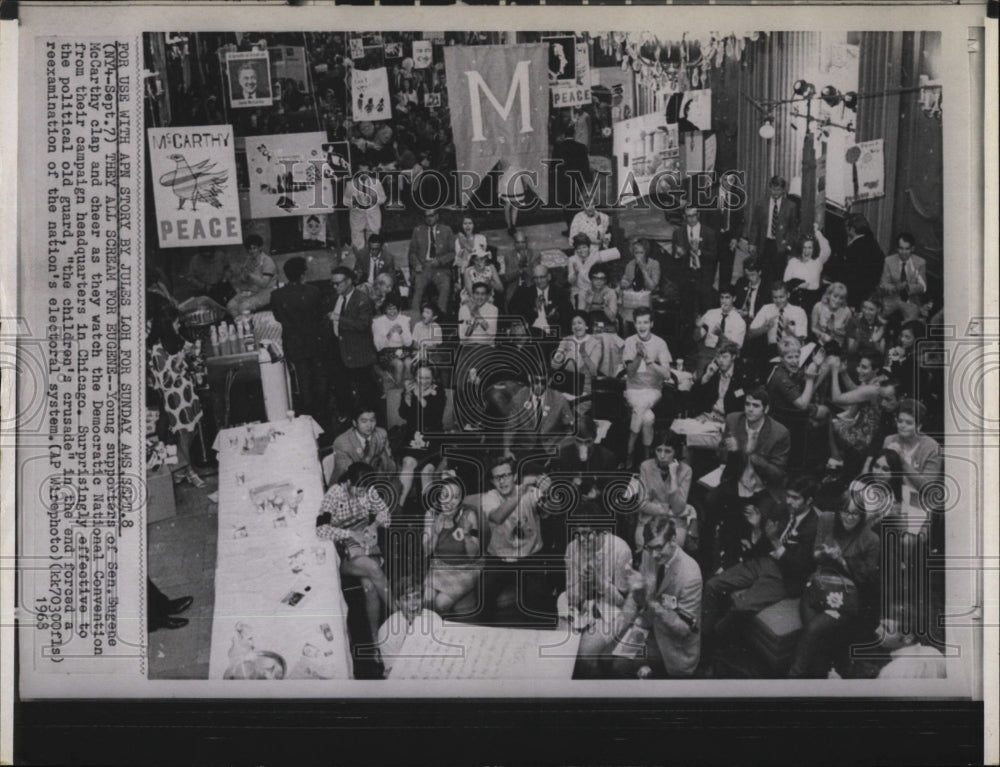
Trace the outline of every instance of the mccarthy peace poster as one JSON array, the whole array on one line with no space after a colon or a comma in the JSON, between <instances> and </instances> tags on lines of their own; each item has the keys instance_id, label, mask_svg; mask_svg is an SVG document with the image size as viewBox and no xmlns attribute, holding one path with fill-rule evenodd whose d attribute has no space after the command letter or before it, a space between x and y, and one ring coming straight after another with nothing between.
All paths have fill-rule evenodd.
<instances>
[{"instance_id":1,"label":"mccarthy peace poster","mask_svg":"<svg viewBox=\"0 0 1000 767\"><path fill-rule=\"evenodd\" d=\"M444 49L448 96L458 167L469 170L481 178L502 159L507 169L530 171L535 175L523 179L543 201L548 197L547 173L541 161L548 155L549 61L547 43L506 46L451 46ZM463 183L463 195L471 192Z\"/></svg>"},{"instance_id":2,"label":"mccarthy peace poster","mask_svg":"<svg viewBox=\"0 0 1000 767\"><path fill-rule=\"evenodd\" d=\"M175 128L151 128L147 130L159 243L162 248L207 246L242 243L242 236L237 187L233 133L230 125Z\"/></svg>"}]
</instances>

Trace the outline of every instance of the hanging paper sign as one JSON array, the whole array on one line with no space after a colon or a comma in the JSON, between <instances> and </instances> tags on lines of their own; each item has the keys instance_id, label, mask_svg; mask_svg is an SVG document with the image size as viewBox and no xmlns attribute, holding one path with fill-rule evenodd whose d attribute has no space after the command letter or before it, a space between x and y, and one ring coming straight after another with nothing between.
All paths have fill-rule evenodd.
<instances>
[{"instance_id":1,"label":"hanging paper sign","mask_svg":"<svg viewBox=\"0 0 1000 767\"><path fill-rule=\"evenodd\" d=\"M399 42L385 42L384 54L386 59L395 59L402 58L402 44Z\"/></svg>"},{"instance_id":2,"label":"hanging paper sign","mask_svg":"<svg viewBox=\"0 0 1000 767\"><path fill-rule=\"evenodd\" d=\"M250 183L251 214L256 218L268 218L333 212L333 204L329 194L324 194L323 176L327 163L323 145L327 143L325 131L297 134L267 135L247 137L246 146Z\"/></svg>"},{"instance_id":3,"label":"hanging paper sign","mask_svg":"<svg viewBox=\"0 0 1000 767\"><path fill-rule=\"evenodd\" d=\"M301 238L304 245L311 247L321 247L325 245L326 241L326 216L321 214L309 214L302 217L301 224Z\"/></svg>"},{"instance_id":4,"label":"hanging paper sign","mask_svg":"<svg viewBox=\"0 0 1000 767\"><path fill-rule=\"evenodd\" d=\"M232 108L263 107L272 105L273 95L270 73L271 72L269 54L266 50L256 51L232 52L226 54L227 79L230 91L230 104Z\"/></svg>"},{"instance_id":5,"label":"hanging paper sign","mask_svg":"<svg viewBox=\"0 0 1000 767\"><path fill-rule=\"evenodd\" d=\"M560 83L576 84L576 41L574 36L543 37L542 41L547 44L548 54L548 73L550 86Z\"/></svg>"},{"instance_id":6,"label":"hanging paper sign","mask_svg":"<svg viewBox=\"0 0 1000 767\"><path fill-rule=\"evenodd\" d=\"M351 38L349 43L350 53L350 57L353 59L359 59L364 58L365 54L363 40L360 38Z\"/></svg>"},{"instance_id":7,"label":"hanging paper sign","mask_svg":"<svg viewBox=\"0 0 1000 767\"><path fill-rule=\"evenodd\" d=\"M175 128L151 128L147 130L159 245L163 248L234 244L242 242L232 125Z\"/></svg>"},{"instance_id":8,"label":"hanging paper sign","mask_svg":"<svg viewBox=\"0 0 1000 767\"><path fill-rule=\"evenodd\" d=\"M501 159L514 168L542 169L542 160L549 154L548 123L547 44L518 45L448 46L444 50L447 96L458 166L483 178ZM542 201L548 200L548 173L540 172L530 183ZM470 190L462 190L466 197Z\"/></svg>"},{"instance_id":9,"label":"hanging paper sign","mask_svg":"<svg viewBox=\"0 0 1000 767\"><path fill-rule=\"evenodd\" d=\"M668 125L663 114L653 113L644 116L622 121L613 125L613 151L618 163L618 185L623 203L647 196L650 192L650 185L655 181L660 189L665 191L681 181L681 153L679 145L677 125Z\"/></svg>"},{"instance_id":10,"label":"hanging paper sign","mask_svg":"<svg viewBox=\"0 0 1000 767\"><path fill-rule=\"evenodd\" d=\"M680 133L703 130L711 130L711 90L705 89L673 93L667 100L666 109L666 119L668 124L676 124Z\"/></svg>"},{"instance_id":11,"label":"hanging paper sign","mask_svg":"<svg viewBox=\"0 0 1000 767\"><path fill-rule=\"evenodd\" d=\"M565 56L559 55L563 46L568 44L569 38L545 38L549 43L549 67L551 102L553 108L572 107L591 103L591 87L589 65L589 49L586 42L578 42L574 44L574 54L571 62L562 63ZM568 71L572 67L572 78L560 75L554 82L552 78L554 72L558 75L561 68Z\"/></svg>"},{"instance_id":12,"label":"hanging paper sign","mask_svg":"<svg viewBox=\"0 0 1000 767\"><path fill-rule=\"evenodd\" d=\"M425 69L431 65L433 56L431 40L417 40L412 42L412 56L414 69Z\"/></svg>"},{"instance_id":13,"label":"hanging paper sign","mask_svg":"<svg viewBox=\"0 0 1000 767\"><path fill-rule=\"evenodd\" d=\"M373 121L379 121L392 118L387 69L384 66L376 69L361 71L356 69L352 70L352 114L354 122Z\"/></svg>"},{"instance_id":14,"label":"hanging paper sign","mask_svg":"<svg viewBox=\"0 0 1000 767\"><path fill-rule=\"evenodd\" d=\"M870 141L861 142L848 149L846 157L847 162L853 165L853 184L854 190L853 201L869 200L884 196L884 159L883 138Z\"/></svg>"},{"instance_id":15,"label":"hanging paper sign","mask_svg":"<svg viewBox=\"0 0 1000 767\"><path fill-rule=\"evenodd\" d=\"M297 85L300 92L304 94L310 93L305 48L301 46L276 46L268 49L271 61L272 71L276 80L285 79L293 80Z\"/></svg>"},{"instance_id":16,"label":"hanging paper sign","mask_svg":"<svg viewBox=\"0 0 1000 767\"><path fill-rule=\"evenodd\" d=\"M441 93L426 93L424 96L424 107L440 107L442 104Z\"/></svg>"}]
</instances>

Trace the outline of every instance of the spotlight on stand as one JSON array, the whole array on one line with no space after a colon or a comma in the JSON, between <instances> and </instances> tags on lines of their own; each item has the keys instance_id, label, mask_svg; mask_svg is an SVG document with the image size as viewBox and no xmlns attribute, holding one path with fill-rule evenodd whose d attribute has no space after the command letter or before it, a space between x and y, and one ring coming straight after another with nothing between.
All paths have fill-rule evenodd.
<instances>
[{"instance_id":1,"label":"spotlight on stand","mask_svg":"<svg viewBox=\"0 0 1000 767\"><path fill-rule=\"evenodd\" d=\"M845 107L853 111L857 111L858 99L858 92L850 91L843 94L843 103Z\"/></svg>"},{"instance_id":2,"label":"spotlight on stand","mask_svg":"<svg viewBox=\"0 0 1000 767\"><path fill-rule=\"evenodd\" d=\"M759 136L766 140L770 140L774 138L775 134L775 128L771 119L766 119L759 130Z\"/></svg>"},{"instance_id":3,"label":"spotlight on stand","mask_svg":"<svg viewBox=\"0 0 1000 767\"><path fill-rule=\"evenodd\" d=\"M811 83L801 79L794 82L793 88L795 95L805 98L810 98L816 93L815 86Z\"/></svg>"},{"instance_id":4,"label":"spotlight on stand","mask_svg":"<svg viewBox=\"0 0 1000 767\"><path fill-rule=\"evenodd\" d=\"M829 85L823 88L820 93L820 96L827 105L832 108L837 106L841 101L843 97L839 90L835 86Z\"/></svg>"}]
</instances>

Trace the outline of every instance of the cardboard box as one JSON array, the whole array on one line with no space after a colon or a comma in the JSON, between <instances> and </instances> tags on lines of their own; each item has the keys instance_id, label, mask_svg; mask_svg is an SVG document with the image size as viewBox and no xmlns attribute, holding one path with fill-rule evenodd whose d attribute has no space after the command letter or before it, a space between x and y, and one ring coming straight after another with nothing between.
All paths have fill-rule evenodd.
<instances>
[{"instance_id":1,"label":"cardboard box","mask_svg":"<svg viewBox=\"0 0 1000 767\"><path fill-rule=\"evenodd\" d=\"M147 471L146 480L147 514L146 520L148 524L176 516L176 509L172 474L168 466L163 465L152 471Z\"/></svg>"}]
</instances>

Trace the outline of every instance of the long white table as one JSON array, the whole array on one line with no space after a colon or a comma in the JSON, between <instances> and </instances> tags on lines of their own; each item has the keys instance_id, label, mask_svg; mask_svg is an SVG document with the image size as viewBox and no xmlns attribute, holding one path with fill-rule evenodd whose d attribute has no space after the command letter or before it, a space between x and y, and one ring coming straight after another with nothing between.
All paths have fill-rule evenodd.
<instances>
[{"instance_id":1,"label":"long white table","mask_svg":"<svg viewBox=\"0 0 1000 767\"><path fill-rule=\"evenodd\" d=\"M214 679L238 678L349 679L352 667L347 629L347 607L341 591L338 556L331 542L316 539L315 520L323 495L322 475L315 440L322 431L311 417L293 419L221 430L213 446L219 458L218 549L209 678ZM299 490L303 493L296 513L290 508Z\"/></svg>"}]
</instances>

